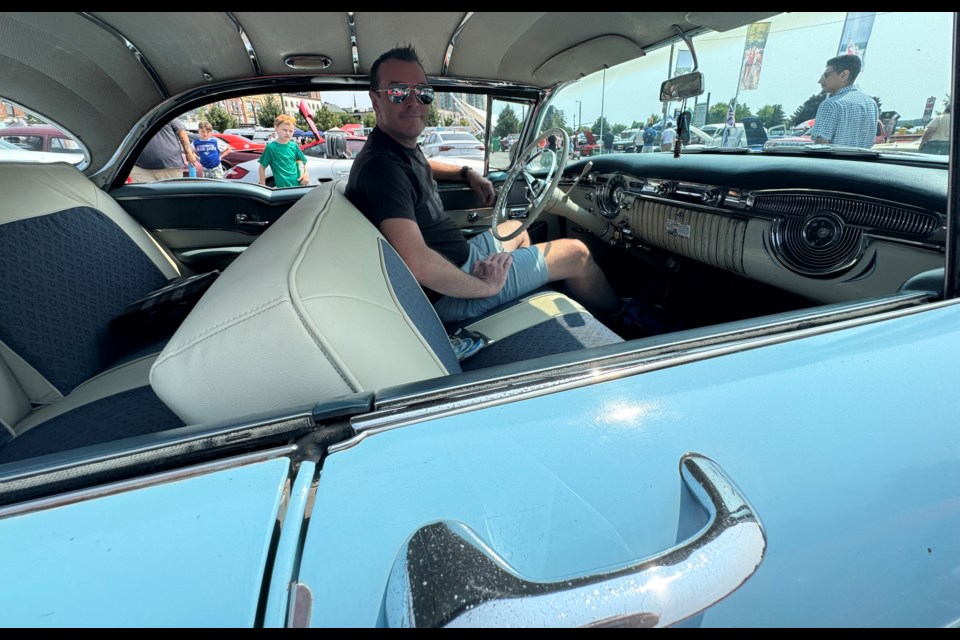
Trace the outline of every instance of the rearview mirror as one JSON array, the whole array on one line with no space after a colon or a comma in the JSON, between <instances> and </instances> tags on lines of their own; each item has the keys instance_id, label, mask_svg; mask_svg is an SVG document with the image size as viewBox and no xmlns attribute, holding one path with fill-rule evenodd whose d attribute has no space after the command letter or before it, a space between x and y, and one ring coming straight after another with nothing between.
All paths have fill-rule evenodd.
<instances>
[{"instance_id":1,"label":"rearview mirror","mask_svg":"<svg viewBox=\"0 0 960 640\"><path fill-rule=\"evenodd\" d=\"M660 93L660 97L661 101L680 100L701 95L704 91L703 86L703 77L701 72L691 72L667 80L662 83Z\"/></svg>"}]
</instances>

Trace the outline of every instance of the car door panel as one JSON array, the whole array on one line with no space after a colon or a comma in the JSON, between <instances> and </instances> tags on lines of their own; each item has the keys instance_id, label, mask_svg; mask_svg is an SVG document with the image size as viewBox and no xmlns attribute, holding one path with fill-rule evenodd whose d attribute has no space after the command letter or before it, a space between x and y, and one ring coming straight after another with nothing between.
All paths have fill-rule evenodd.
<instances>
[{"instance_id":1,"label":"car door panel","mask_svg":"<svg viewBox=\"0 0 960 640\"><path fill-rule=\"evenodd\" d=\"M177 258L193 270L199 272L225 268L237 255L306 193L307 189L271 190L255 185L232 184L221 181L191 180L177 180L169 182L127 185L110 192L123 208L162 243L174 252Z\"/></svg>"},{"instance_id":2,"label":"car door panel","mask_svg":"<svg viewBox=\"0 0 960 640\"><path fill-rule=\"evenodd\" d=\"M0 555L5 570L0 592L5 605L4 623L9 626L128 627L250 627L256 623L264 581L289 471L289 459L277 458L268 461L199 467L128 482L37 503L24 503L0 510L5 539Z\"/></svg>"},{"instance_id":3,"label":"car door panel","mask_svg":"<svg viewBox=\"0 0 960 640\"><path fill-rule=\"evenodd\" d=\"M847 626L866 619L879 626L909 626L956 621L960 610L949 594L960 558L960 508L952 496L960 481L960 442L954 429L951 376L929 376L931 365L960 359L960 305L955 304L878 322L699 358L542 395L537 391L505 402L457 408L456 414L421 415L392 428L372 416L375 430L365 434L363 419L353 421L363 436L326 458L313 513L338 514L335 518L313 518L306 536L300 579L315 595L312 626L384 625L383 604L400 551L411 534L436 521L453 522L468 528L522 578L535 581L557 581L619 567L668 549L704 524L704 515L686 491L678 466L686 453L700 453L722 467L752 505L768 536L768 549L757 571L740 588L690 621L694 626ZM889 607L890 598L905 582L922 591L907 607ZM925 377L929 391L922 399L901 396L903 379ZM692 595L673 591L666 576L657 593L664 602ZM531 617L497 619L498 625L522 624ZM705 561L700 569L708 574L724 569ZM590 609L591 596L569 604ZM926 425L921 438L911 425ZM541 614L531 596L531 614Z\"/></svg>"}]
</instances>

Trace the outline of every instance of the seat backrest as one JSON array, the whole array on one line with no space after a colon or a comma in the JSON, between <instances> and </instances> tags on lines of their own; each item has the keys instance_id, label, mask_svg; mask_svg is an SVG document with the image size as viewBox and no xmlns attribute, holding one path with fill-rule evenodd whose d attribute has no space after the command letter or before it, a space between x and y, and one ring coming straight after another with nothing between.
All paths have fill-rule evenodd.
<instances>
[{"instance_id":1,"label":"seat backrest","mask_svg":"<svg viewBox=\"0 0 960 640\"><path fill-rule=\"evenodd\" d=\"M375 228L343 194L343 182L317 185L233 262L204 295L154 363L150 380L158 396L188 424L235 418L309 404L355 392L440 376L461 371L446 333L424 293L398 255Z\"/></svg>"},{"instance_id":2,"label":"seat backrest","mask_svg":"<svg viewBox=\"0 0 960 640\"><path fill-rule=\"evenodd\" d=\"M107 326L112 317L130 303L181 274L175 264L142 227L113 200L72 165L56 163L48 165L0 163L0 275L0 396L19 400L0 402L0 423L15 424L31 406L56 402L82 382L101 372L107 364Z\"/></svg>"}]
</instances>

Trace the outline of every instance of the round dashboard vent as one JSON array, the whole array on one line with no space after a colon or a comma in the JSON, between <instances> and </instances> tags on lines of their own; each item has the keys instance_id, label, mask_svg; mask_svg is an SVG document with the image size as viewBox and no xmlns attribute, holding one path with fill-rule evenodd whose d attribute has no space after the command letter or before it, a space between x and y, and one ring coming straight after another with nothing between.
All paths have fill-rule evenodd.
<instances>
[{"instance_id":1,"label":"round dashboard vent","mask_svg":"<svg viewBox=\"0 0 960 640\"><path fill-rule=\"evenodd\" d=\"M863 249L863 236L860 229L847 226L838 215L825 211L820 211L804 217L791 217L779 220L774 226L772 232L773 247L778 256L787 267L800 274L815 276L828 276L849 268L857 261Z\"/></svg>"}]
</instances>

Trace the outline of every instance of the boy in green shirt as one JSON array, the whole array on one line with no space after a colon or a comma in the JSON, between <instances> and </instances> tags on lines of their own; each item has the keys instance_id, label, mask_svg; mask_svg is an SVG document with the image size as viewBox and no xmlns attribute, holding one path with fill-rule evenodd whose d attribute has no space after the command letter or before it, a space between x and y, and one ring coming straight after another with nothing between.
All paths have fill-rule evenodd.
<instances>
[{"instance_id":1,"label":"boy in green shirt","mask_svg":"<svg viewBox=\"0 0 960 640\"><path fill-rule=\"evenodd\" d=\"M259 182L262 186L266 186L266 179L265 170L267 166L271 167L276 188L307 185L309 180L305 156L300 148L292 139L295 129L295 119L287 114L281 114L276 117L274 124L277 138L267 144L259 160Z\"/></svg>"}]
</instances>

